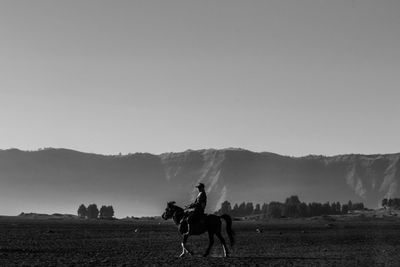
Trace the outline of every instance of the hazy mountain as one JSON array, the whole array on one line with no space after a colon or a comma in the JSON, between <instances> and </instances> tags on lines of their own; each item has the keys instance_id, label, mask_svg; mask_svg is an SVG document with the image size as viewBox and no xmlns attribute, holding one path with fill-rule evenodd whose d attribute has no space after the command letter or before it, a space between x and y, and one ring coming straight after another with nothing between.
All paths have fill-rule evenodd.
<instances>
[{"instance_id":1,"label":"hazy mountain","mask_svg":"<svg viewBox=\"0 0 400 267\"><path fill-rule=\"evenodd\" d=\"M235 149L186 151L179 153L167 153L159 155L140 153L123 156L108 156L85 153L63 149L51 149L29 152L12 149L0 151L0 214L17 214L21 212L74 213L81 203L109 204L114 205L117 216L159 214L164 208L166 201L174 200L183 205L189 203L196 194L193 186L200 181L206 184L209 200L208 211L214 211L224 199L232 202L251 201L260 203L273 200L282 201L288 196L296 194L304 201L362 201L369 207L378 207L382 197L399 197L400 165L400 154L372 155L344 155L329 157L320 156L294 157L283 156L271 153L255 153L247 150Z\"/></svg>"}]
</instances>

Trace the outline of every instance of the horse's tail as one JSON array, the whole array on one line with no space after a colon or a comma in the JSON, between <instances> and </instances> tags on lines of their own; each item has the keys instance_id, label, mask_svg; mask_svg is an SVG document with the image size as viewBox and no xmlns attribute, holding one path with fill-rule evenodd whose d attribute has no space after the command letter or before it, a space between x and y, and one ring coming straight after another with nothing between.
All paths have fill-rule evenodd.
<instances>
[{"instance_id":1,"label":"horse's tail","mask_svg":"<svg viewBox=\"0 0 400 267\"><path fill-rule=\"evenodd\" d=\"M226 229L230 242L231 246L233 246L235 242L234 237L235 234L233 230L232 229L232 220L230 216L226 214L224 214L219 217L223 219L226 221Z\"/></svg>"}]
</instances>

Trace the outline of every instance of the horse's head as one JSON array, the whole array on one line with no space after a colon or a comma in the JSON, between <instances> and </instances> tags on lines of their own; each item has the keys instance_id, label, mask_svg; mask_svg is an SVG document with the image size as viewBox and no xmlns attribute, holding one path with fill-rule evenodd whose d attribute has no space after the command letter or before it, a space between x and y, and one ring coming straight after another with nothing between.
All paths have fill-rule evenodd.
<instances>
[{"instance_id":1,"label":"horse's head","mask_svg":"<svg viewBox=\"0 0 400 267\"><path fill-rule=\"evenodd\" d=\"M167 220L173 217L173 215L176 209L175 203L177 202L174 201L170 201L172 202L167 202L167 206L163 214L162 213L162 218L165 220Z\"/></svg>"}]
</instances>

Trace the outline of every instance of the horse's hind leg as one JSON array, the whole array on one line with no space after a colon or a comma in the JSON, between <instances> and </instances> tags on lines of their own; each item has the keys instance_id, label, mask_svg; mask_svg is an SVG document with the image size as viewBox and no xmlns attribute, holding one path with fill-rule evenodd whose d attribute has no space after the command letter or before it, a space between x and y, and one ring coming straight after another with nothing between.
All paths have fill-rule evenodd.
<instances>
[{"instance_id":1,"label":"horse's hind leg","mask_svg":"<svg viewBox=\"0 0 400 267\"><path fill-rule=\"evenodd\" d=\"M217 232L216 234L222 245L224 254L224 257L228 257L229 253L226 246L226 243L221 233L222 232Z\"/></svg>"},{"instance_id":2,"label":"horse's hind leg","mask_svg":"<svg viewBox=\"0 0 400 267\"><path fill-rule=\"evenodd\" d=\"M203 256L206 257L208 256L212 247L214 243L214 233L210 232L208 232L209 236L209 245L206 251Z\"/></svg>"}]
</instances>

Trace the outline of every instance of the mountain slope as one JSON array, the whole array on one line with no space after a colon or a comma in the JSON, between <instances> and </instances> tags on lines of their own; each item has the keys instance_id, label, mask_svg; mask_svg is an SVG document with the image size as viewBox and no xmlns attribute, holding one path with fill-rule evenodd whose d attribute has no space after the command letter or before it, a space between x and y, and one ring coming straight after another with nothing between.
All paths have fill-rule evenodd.
<instances>
[{"instance_id":1,"label":"mountain slope","mask_svg":"<svg viewBox=\"0 0 400 267\"><path fill-rule=\"evenodd\" d=\"M21 212L63 212L74 213L80 203L110 204L115 206L118 216L160 214L167 200L174 200L183 205L189 203L195 196L194 184L200 181L206 184L208 195L208 211L214 211L225 199L232 202L251 201L256 202L283 201L285 197L296 193L302 201L363 201L368 207L377 207L383 197L399 197L400 161L400 154L374 155L343 155L330 157L312 156L295 158L269 153L255 153L247 150L235 149L186 151L179 153L166 153L159 155L140 153L124 156L108 156L84 153L65 149L49 149L31 152L12 149L0 151L0 214L15 214Z\"/></svg>"}]
</instances>

